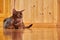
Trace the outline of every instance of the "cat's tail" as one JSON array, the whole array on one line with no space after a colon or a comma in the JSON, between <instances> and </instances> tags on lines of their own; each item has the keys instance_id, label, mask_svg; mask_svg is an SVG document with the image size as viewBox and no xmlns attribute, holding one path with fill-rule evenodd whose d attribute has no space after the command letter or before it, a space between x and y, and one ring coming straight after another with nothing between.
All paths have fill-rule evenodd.
<instances>
[{"instance_id":1,"label":"cat's tail","mask_svg":"<svg viewBox=\"0 0 60 40\"><path fill-rule=\"evenodd\" d=\"M24 28L28 28L32 27L33 24L28 25L30 26L28 26Z\"/></svg>"}]
</instances>

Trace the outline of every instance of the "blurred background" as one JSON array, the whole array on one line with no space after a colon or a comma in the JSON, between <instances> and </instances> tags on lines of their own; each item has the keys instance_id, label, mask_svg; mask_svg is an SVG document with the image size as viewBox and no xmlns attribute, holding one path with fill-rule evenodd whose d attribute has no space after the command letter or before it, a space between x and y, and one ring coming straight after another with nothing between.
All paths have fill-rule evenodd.
<instances>
[{"instance_id":1,"label":"blurred background","mask_svg":"<svg viewBox=\"0 0 60 40\"><path fill-rule=\"evenodd\" d=\"M0 0L0 40L18 40L20 38L22 39L19 40L59 40L60 40L60 0L15 0L15 9L18 10L24 10L23 15L23 20L26 26L27 25L32 23L33 25L31 29L26 29L23 34L22 36L20 34L21 34L23 33L18 30L16 31L15 29L14 31L12 30L13 31L9 30L8 31L9 32L5 32L5 35L3 31L7 31L5 30L3 28L3 20L6 18L10 17L12 14L12 10L14 7L14 0ZM8 33L9 36L6 35L6 33ZM21 37L23 36L23 38L21 38ZM16 34L16 38L15 36ZM19 37L19 35L20 35L20 36ZM14 38L15 38L16 39L14 39Z\"/></svg>"},{"instance_id":2,"label":"blurred background","mask_svg":"<svg viewBox=\"0 0 60 40\"><path fill-rule=\"evenodd\" d=\"M23 13L23 19L24 23L47 23L56 24L57 22L57 18L58 14L57 9L58 5L57 0L16 0L15 5L15 9L17 10L21 10L25 9L25 11ZM14 0L0 0L0 20L2 20L4 18L10 17L12 14L12 10L14 6Z\"/></svg>"},{"instance_id":3,"label":"blurred background","mask_svg":"<svg viewBox=\"0 0 60 40\"><path fill-rule=\"evenodd\" d=\"M50 25L54 24L52 25L60 24L58 23L60 19L59 18L59 10L58 12L59 8L58 7L60 3L59 4L59 0L15 0L15 9L18 10L25 10L23 13L23 20L25 24L28 23L26 24L30 23L34 23L35 24L36 23L40 25L40 24L43 25ZM11 16L12 14L12 10L14 7L14 0L0 0L0 23L2 23L2 21L6 18Z\"/></svg>"}]
</instances>

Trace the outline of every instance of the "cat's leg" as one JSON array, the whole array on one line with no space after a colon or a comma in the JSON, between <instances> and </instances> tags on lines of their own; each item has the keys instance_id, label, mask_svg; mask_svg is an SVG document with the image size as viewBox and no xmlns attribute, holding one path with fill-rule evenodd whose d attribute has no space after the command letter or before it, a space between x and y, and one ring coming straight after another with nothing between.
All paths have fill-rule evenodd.
<instances>
[{"instance_id":1,"label":"cat's leg","mask_svg":"<svg viewBox=\"0 0 60 40\"><path fill-rule=\"evenodd\" d=\"M20 29L24 29L24 24L21 23L18 27Z\"/></svg>"}]
</instances>

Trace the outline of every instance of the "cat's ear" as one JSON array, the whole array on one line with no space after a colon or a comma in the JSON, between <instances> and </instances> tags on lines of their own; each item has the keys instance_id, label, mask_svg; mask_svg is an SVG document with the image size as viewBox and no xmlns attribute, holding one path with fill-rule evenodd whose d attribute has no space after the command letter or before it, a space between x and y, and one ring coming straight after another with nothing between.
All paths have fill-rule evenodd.
<instances>
[{"instance_id":1,"label":"cat's ear","mask_svg":"<svg viewBox=\"0 0 60 40\"><path fill-rule=\"evenodd\" d=\"M13 10L13 14L16 14L16 10L14 8Z\"/></svg>"},{"instance_id":2,"label":"cat's ear","mask_svg":"<svg viewBox=\"0 0 60 40\"><path fill-rule=\"evenodd\" d=\"M22 12L26 9L19 11Z\"/></svg>"},{"instance_id":3,"label":"cat's ear","mask_svg":"<svg viewBox=\"0 0 60 40\"><path fill-rule=\"evenodd\" d=\"M13 12L16 12L15 8L14 10L13 8Z\"/></svg>"}]
</instances>

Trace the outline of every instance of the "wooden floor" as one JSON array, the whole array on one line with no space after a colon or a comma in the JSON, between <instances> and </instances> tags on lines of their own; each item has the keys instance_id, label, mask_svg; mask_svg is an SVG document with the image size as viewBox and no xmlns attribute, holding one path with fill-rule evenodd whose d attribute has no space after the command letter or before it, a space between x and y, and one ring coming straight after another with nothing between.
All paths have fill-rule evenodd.
<instances>
[{"instance_id":1,"label":"wooden floor","mask_svg":"<svg viewBox=\"0 0 60 40\"><path fill-rule=\"evenodd\" d=\"M0 40L60 40L59 38L60 36L60 28L55 27L54 28L52 24L50 28L50 24L49 27L41 26L41 28L35 28L33 27L34 25L31 27L33 28L27 29L22 30L24 29L17 29L19 30L13 29L3 29L3 27L0 28ZM38 27L37 25L36 27ZM39 27L40 27L40 26L39 25Z\"/></svg>"}]
</instances>

